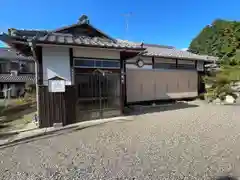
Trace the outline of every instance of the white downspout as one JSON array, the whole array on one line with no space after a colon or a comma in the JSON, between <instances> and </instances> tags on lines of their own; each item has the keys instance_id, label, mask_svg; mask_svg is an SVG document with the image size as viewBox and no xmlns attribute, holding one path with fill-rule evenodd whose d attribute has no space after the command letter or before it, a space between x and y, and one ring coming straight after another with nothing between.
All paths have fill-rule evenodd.
<instances>
[{"instance_id":1,"label":"white downspout","mask_svg":"<svg viewBox=\"0 0 240 180\"><path fill-rule=\"evenodd\" d=\"M36 95L37 111L37 120L39 120L39 86L38 82L39 76L39 66L37 58L36 53L33 46L35 46L34 41L34 39L33 39L29 41L29 45L33 54L33 58L35 62L35 75L36 91Z\"/></svg>"}]
</instances>

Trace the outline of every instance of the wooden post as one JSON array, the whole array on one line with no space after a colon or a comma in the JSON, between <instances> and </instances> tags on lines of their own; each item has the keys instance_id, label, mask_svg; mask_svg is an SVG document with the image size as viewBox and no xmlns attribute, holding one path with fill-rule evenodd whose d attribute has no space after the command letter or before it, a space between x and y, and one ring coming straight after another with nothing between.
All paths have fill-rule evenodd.
<instances>
[{"instance_id":1,"label":"wooden post","mask_svg":"<svg viewBox=\"0 0 240 180\"><path fill-rule=\"evenodd\" d=\"M124 109L125 103L124 105L125 97L124 99L125 95L124 92L126 84L125 83L125 74L124 69L125 69L124 67L125 65L123 57L121 54L123 53L121 51L120 56L120 108L121 114L124 114Z\"/></svg>"},{"instance_id":2,"label":"wooden post","mask_svg":"<svg viewBox=\"0 0 240 180\"><path fill-rule=\"evenodd\" d=\"M69 58L70 64L70 71L71 75L70 73L71 77L71 84L74 85L75 84L75 80L74 77L75 79L74 74L73 57L73 48L69 48L69 56L70 60Z\"/></svg>"}]
</instances>

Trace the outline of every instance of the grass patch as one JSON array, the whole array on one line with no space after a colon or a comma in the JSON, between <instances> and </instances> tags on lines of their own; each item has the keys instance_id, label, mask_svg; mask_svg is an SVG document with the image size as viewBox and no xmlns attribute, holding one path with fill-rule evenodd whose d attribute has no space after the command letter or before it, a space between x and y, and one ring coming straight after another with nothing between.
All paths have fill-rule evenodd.
<instances>
[{"instance_id":1,"label":"grass patch","mask_svg":"<svg viewBox=\"0 0 240 180\"><path fill-rule=\"evenodd\" d=\"M0 123L0 132L4 132L16 130L25 128L27 125L27 124L31 123L34 116L36 112L33 112L26 114L22 116L11 121L3 122L5 123Z\"/></svg>"}]
</instances>

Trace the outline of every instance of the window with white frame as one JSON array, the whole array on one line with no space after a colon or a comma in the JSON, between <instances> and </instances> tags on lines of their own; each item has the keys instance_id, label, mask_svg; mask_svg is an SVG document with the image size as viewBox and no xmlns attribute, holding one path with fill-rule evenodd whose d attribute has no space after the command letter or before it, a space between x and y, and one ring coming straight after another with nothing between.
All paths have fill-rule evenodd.
<instances>
[{"instance_id":1,"label":"window with white frame","mask_svg":"<svg viewBox=\"0 0 240 180\"><path fill-rule=\"evenodd\" d=\"M88 59L78 58L80 59L75 59L74 61L74 65L75 67L86 68L105 68L114 69L118 69L120 68L120 64L119 60L112 60L106 59L108 60L102 59Z\"/></svg>"},{"instance_id":2,"label":"window with white frame","mask_svg":"<svg viewBox=\"0 0 240 180\"><path fill-rule=\"evenodd\" d=\"M170 58L172 59L168 58L161 58L157 57L159 58L155 58L154 68L157 69L176 69L176 59Z\"/></svg>"}]
</instances>

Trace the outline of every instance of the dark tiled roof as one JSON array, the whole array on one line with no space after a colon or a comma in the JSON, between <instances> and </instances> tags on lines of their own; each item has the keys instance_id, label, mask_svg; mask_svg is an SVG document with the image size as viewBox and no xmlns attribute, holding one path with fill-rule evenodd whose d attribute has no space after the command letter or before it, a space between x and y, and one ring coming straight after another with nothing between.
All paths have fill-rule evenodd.
<instances>
[{"instance_id":1,"label":"dark tiled roof","mask_svg":"<svg viewBox=\"0 0 240 180\"><path fill-rule=\"evenodd\" d=\"M142 49L140 45L135 44L131 44L119 42L116 42L112 40L100 37L79 36L75 36L71 34L59 33L50 33L44 36L36 38L38 42L62 44L76 45L95 46L107 47L118 48L125 48Z\"/></svg>"},{"instance_id":2,"label":"dark tiled roof","mask_svg":"<svg viewBox=\"0 0 240 180\"><path fill-rule=\"evenodd\" d=\"M60 33L52 31L34 30L25 30L9 29L9 33L7 36L5 33L5 36L13 37L17 39L24 40L26 41L29 38L35 38L35 40L39 43L59 44L64 45L73 45L88 46L92 46L112 48L135 49L139 49L143 50L143 49L140 45L136 44L132 44L122 43L115 40L104 37L92 37L84 35L76 35L64 33Z\"/></svg>"},{"instance_id":3,"label":"dark tiled roof","mask_svg":"<svg viewBox=\"0 0 240 180\"><path fill-rule=\"evenodd\" d=\"M173 47L169 46L164 47L164 46L159 45L145 44L144 42L143 47L146 48L145 52L141 55L146 56L150 56L170 58L187 59L199 60L210 61L215 61L219 59L216 57L204 55L199 55L191 53L187 51L179 50ZM118 39L119 42L122 42L127 43L133 45L133 44L137 44L139 45L141 43L129 42L131 41L122 40Z\"/></svg>"},{"instance_id":4,"label":"dark tiled roof","mask_svg":"<svg viewBox=\"0 0 240 180\"><path fill-rule=\"evenodd\" d=\"M163 48L173 49L176 47L172 46L163 45L155 44L148 44L144 43L144 46L150 47L154 47Z\"/></svg>"},{"instance_id":5,"label":"dark tiled roof","mask_svg":"<svg viewBox=\"0 0 240 180\"><path fill-rule=\"evenodd\" d=\"M11 36L17 37L20 38L32 38L36 36L43 36L47 34L48 32L49 34L49 31L43 30L34 30L18 29L12 28L8 30L8 34Z\"/></svg>"},{"instance_id":6,"label":"dark tiled roof","mask_svg":"<svg viewBox=\"0 0 240 180\"><path fill-rule=\"evenodd\" d=\"M78 21L78 23L62 27L57 29L51 32L60 33L64 32L66 29L77 28L90 28L95 30L96 31L102 36L112 40L114 41L116 40L105 33L98 29L92 25L83 23L79 23Z\"/></svg>"},{"instance_id":7,"label":"dark tiled roof","mask_svg":"<svg viewBox=\"0 0 240 180\"><path fill-rule=\"evenodd\" d=\"M168 48L151 47L147 47L146 45L147 50L146 48L147 52L143 55L150 56L163 57L167 57L183 59L194 59L198 60L213 61L218 59L215 57L203 55L199 55L191 53L187 51L179 50L175 48L170 49Z\"/></svg>"},{"instance_id":8,"label":"dark tiled roof","mask_svg":"<svg viewBox=\"0 0 240 180\"><path fill-rule=\"evenodd\" d=\"M35 76L33 75L19 75L15 76L17 75L5 74L0 74L0 82L26 82L35 83Z\"/></svg>"},{"instance_id":9,"label":"dark tiled roof","mask_svg":"<svg viewBox=\"0 0 240 180\"><path fill-rule=\"evenodd\" d=\"M9 48L0 48L0 59L13 60L33 60L33 58L32 57L28 57L24 56L13 49Z\"/></svg>"}]
</instances>

